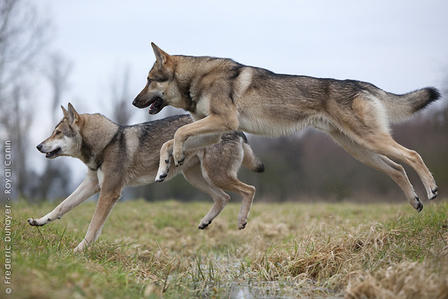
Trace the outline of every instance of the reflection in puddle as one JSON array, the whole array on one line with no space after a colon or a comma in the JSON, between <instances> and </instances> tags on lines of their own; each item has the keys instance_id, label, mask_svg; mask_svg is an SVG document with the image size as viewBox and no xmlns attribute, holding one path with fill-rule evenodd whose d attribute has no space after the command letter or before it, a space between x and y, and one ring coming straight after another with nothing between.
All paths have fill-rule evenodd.
<instances>
[{"instance_id":1,"label":"reflection in puddle","mask_svg":"<svg viewBox=\"0 0 448 299\"><path fill-rule=\"evenodd\" d=\"M253 296L250 291L248 286L244 286L232 284L232 286L230 290L229 298L234 299L245 299L254 298L254 294Z\"/></svg>"},{"instance_id":2,"label":"reflection in puddle","mask_svg":"<svg viewBox=\"0 0 448 299\"><path fill-rule=\"evenodd\" d=\"M304 275L299 275L295 277L288 277L280 281L264 280L260 281L258 272L252 271L247 267L241 261L221 256L215 256L213 261L204 262L200 256L191 267L196 270L192 276L192 280L197 282L196 288L198 296L203 298L218 297L237 299L266 298L266 299L277 298L287 299L292 298L343 298L343 292L337 293L329 288L318 286L320 284ZM224 294L220 292L224 290Z\"/></svg>"},{"instance_id":3,"label":"reflection in puddle","mask_svg":"<svg viewBox=\"0 0 448 299\"><path fill-rule=\"evenodd\" d=\"M328 290L317 288L309 289L311 288L301 288L297 286L280 283L272 281L274 282L261 282L254 283L234 282L230 284L229 293L229 299L243 299L264 298L268 299L273 298L285 298L283 299L296 298L343 298L343 296L329 296L323 294L328 294ZM315 296L321 292L322 296Z\"/></svg>"}]
</instances>

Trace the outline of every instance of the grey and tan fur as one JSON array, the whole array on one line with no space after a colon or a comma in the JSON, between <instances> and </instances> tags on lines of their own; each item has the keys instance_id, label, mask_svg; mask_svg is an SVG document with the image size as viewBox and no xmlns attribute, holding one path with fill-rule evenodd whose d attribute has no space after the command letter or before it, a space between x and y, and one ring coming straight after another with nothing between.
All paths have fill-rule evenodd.
<instances>
[{"instance_id":1,"label":"grey and tan fur","mask_svg":"<svg viewBox=\"0 0 448 299\"><path fill-rule=\"evenodd\" d=\"M47 159L59 156L70 156L82 160L88 167L88 174L78 188L52 211L39 219L28 218L29 225L40 226L60 218L66 213L99 191L98 203L85 237L75 249L75 251L82 250L98 238L104 223L112 208L119 198L122 190L126 186L146 184L154 182L159 162L159 150L163 143L172 138L176 130L193 121L188 115L175 116L156 121L129 126L120 126L99 114L78 114L70 103L67 110L62 107L65 116L47 139L37 146L38 150L46 154ZM242 196L242 203L238 219L238 226L240 230L246 226L248 214L255 194L255 188L240 181L236 176L241 164L254 171L261 172L264 168L260 160L256 158L244 135L240 132L232 132L222 136L221 142L206 148L194 149L194 141L187 144L186 158L182 167L170 169L168 179L182 172L187 181L197 188L211 196L215 203L199 225L200 230L206 228L222 210L231 197L223 190L236 192Z\"/></svg>"},{"instance_id":2,"label":"grey and tan fur","mask_svg":"<svg viewBox=\"0 0 448 299\"><path fill-rule=\"evenodd\" d=\"M326 79L303 76L277 74L262 68L246 66L229 59L222 58L169 55L152 43L156 61L148 75L147 84L132 103L139 108L150 106L149 113L158 113L166 104L185 109L191 113L195 121L180 128L175 132L174 138L163 145L161 151L158 179L169 171L168 157L172 154L176 165L181 164L184 158L184 144L187 139L204 134L216 134L236 130L240 130L256 134L277 136L291 134L310 125L327 133L350 154L360 161L387 174L399 185L407 199L414 208L421 212L423 207L402 166L394 161L408 164L417 172L424 185L429 199L435 198L438 193L438 188L432 175L417 152L406 148L399 144L391 137L389 124L406 119L440 97L439 92L434 88L425 88L401 95L386 92L372 84L361 81Z\"/></svg>"}]
</instances>

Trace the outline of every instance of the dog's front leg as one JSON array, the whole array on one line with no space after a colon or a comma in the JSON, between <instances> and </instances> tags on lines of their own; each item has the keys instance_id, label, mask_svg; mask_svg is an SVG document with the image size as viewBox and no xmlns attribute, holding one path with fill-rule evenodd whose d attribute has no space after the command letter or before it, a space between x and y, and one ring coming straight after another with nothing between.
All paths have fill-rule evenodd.
<instances>
[{"instance_id":1,"label":"dog's front leg","mask_svg":"<svg viewBox=\"0 0 448 299\"><path fill-rule=\"evenodd\" d=\"M172 154L173 143L174 141L173 139L168 141L163 144L160 150L160 155L159 166L157 174L155 180L157 182L163 182L167 175L168 175L170 164L170 158Z\"/></svg>"},{"instance_id":2,"label":"dog's front leg","mask_svg":"<svg viewBox=\"0 0 448 299\"><path fill-rule=\"evenodd\" d=\"M103 185L100 194L95 212L91 221L84 239L82 240L74 250L76 252L82 251L86 248L98 238L100 234L105 221L109 214L113 206L119 198L122 189L120 184L109 182L105 186L107 178L105 176Z\"/></svg>"},{"instance_id":3,"label":"dog's front leg","mask_svg":"<svg viewBox=\"0 0 448 299\"><path fill-rule=\"evenodd\" d=\"M183 126L179 128L176 132L174 136L173 153L173 159L176 166L178 166L182 164L185 158L184 153L184 144L186 140L190 137L199 135L204 134L214 133L218 134L238 129L238 121L236 117L226 117L213 114L204 118L189 124ZM204 147L210 145L209 141L206 137L202 139L198 139L200 142L196 146L197 148ZM216 138L215 141L218 142L220 138Z\"/></svg>"},{"instance_id":4,"label":"dog's front leg","mask_svg":"<svg viewBox=\"0 0 448 299\"><path fill-rule=\"evenodd\" d=\"M171 164L171 155L172 157L174 139L172 139L163 144L160 151L160 158L158 171L155 180L157 182L163 182L167 175ZM217 134L211 134L196 136L193 138L189 138L184 144L184 151L187 152L197 150L206 146L214 144L219 142L221 138L221 133Z\"/></svg>"},{"instance_id":5,"label":"dog's front leg","mask_svg":"<svg viewBox=\"0 0 448 299\"><path fill-rule=\"evenodd\" d=\"M31 218L28 219L28 223L33 226L41 226L46 224L54 220L59 219L66 213L99 191L98 181L96 171L89 171L86 177L74 192L49 213L42 217L37 219Z\"/></svg>"}]
</instances>

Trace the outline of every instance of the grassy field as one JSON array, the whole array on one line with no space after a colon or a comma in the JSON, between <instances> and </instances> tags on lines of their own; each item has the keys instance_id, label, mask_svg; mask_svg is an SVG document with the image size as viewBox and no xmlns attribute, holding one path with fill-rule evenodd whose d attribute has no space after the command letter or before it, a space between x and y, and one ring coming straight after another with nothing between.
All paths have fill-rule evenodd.
<instances>
[{"instance_id":1,"label":"grassy field","mask_svg":"<svg viewBox=\"0 0 448 299\"><path fill-rule=\"evenodd\" d=\"M409 205L369 204L364 205L347 203L333 204L320 203L316 204L290 203L276 204L254 203L247 228L242 231L237 230L237 217L239 204L230 204L206 231L195 228L212 203L182 203L171 201L152 203L133 201L118 203L106 223L99 241L88 252L73 254L72 249L82 240L95 207L93 202L85 203L59 220L39 228L29 226L25 219L43 215L52 208L52 204L34 205L19 203L13 207L13 277L15 298L130 298L153 297L181 298L190 297L218 297L247 298L264 296L269 298L310 296L360 298L448 298L448 203L439 199L433 203L426 202L424 210L418 215Z\"/></svg>"}]
</instances>

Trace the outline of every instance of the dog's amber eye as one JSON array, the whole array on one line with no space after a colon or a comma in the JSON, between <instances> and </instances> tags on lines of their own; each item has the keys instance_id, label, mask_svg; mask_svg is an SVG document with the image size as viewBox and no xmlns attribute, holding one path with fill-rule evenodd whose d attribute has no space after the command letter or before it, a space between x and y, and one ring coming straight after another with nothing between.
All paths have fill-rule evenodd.
<instances>
[{"instance_id":1,"label":"dog's amber eye","mask_svg":"<svg viewBox=\"0 0 448 299\"><path fill-rule=\"evenodd\" d=\"M56 130L58 131L55 131L55 135L60 135L62 132L60 130Z\"/></svg>"},{"instance_id":2,"label":"dog's amber eye","mask_svg":"<svg viewBox=\"0 0 448 299\"><path fill-rule=\"evenodd\" d=\"M154 77L156 78L149 79L149 81L147 82L151 83L152 81L160 83L167 81L168 79L164 77Z\"/></svg>"}]
</instances>

